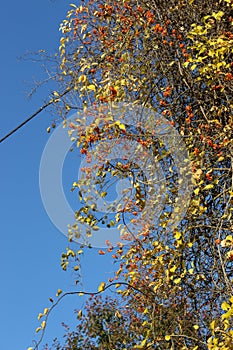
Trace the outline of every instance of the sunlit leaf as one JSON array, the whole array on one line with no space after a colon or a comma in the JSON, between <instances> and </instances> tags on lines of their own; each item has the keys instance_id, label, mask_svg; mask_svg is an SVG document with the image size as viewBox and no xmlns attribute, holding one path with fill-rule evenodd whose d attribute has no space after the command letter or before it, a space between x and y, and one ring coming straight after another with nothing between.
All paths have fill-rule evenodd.
<instances>
[{"instance_id":1,"label":"sunlit leaf","mask_svg":"<svg viewBox=\"0 0 233 350\"><path fill-rule=\"evenodd\" d=\"M103 282L99 285L98 290L100 292L104 291L105 287L105 283Z\"/></svg>"}]
</instances>

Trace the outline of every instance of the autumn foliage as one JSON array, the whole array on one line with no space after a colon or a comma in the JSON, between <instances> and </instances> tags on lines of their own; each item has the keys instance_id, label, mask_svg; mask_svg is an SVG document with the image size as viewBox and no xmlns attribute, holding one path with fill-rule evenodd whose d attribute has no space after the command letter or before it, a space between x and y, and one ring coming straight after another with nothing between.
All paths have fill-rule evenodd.
<instances>
[{"instance_id":1,"label":"autumn foliage","mask_svg":"<svg viewBox=\"0 0 233 350\"><path fill-rule=\"evenodd\" d=\"M167 197L156 227L141 224L141 232L133 233L128 229L128 223L138 221L148 198L148 183L137 165L128 159L120 159L83 169L84 177L74 183L73 190L80 190L80 199L83 205L76 213L76 221L69 231L71 241L79 238L79 223L85 223L89 228L90 235L97 235L102 228L118 228L128 244L119 243L115 248L110 241L99 251L99 255L110 254L118 267L115 274L106 283L117 282L117 299L108 301L101 298L92 299L87 305L74 332L68 331L64 349L154 349L231 350L233 342L233 219L233 148L232 141L233 119L233 84L233 2L229 0L173 0L169 1L123 0L90 1L80 5L72 4L67 16L61 25L59 88L69 88L69 93L56 102L56 106L66 116L67 112L83 107L83 112L69 128L69 135L76 141L82 155L91 163L100 142L104 140L115 140L119 142L136 142L160 162L166 178ZM110 117L94 118L88 128L86 122L90 114L104 113L105 107L124 102L134 105L139 104L166 118L170 126L176 129L184 141L190 162L193 190L185 215L177 225L169 230L169 224L176 201L179 181L172 155L161 140L139 123L132 126ZM112 207L102 218L96 211L95 201L86 195L92 183L90 171L94 172L95 183L102 199L109 194L110 188L105 184L117 179L129 179L133 185L131 192L127 193L113 215ZM73 253L63 255L63 267L67 268L72 260L79 256L74 242ZM63 349L58 343L54 348ZM185 197L181 205L185 206Z\"/></svg>"}]
</instances>

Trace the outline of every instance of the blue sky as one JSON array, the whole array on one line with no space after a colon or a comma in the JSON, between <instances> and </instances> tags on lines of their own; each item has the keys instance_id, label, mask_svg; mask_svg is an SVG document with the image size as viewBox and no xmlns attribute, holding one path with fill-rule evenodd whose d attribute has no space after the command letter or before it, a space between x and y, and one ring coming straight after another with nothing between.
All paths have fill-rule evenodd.
<instances>
[{"instance_id":1,"label":"blue sky","mask_svg":"<svg viewBox=\"0 0 233 350\"><path fill-rule=\"evenodd\" d=\"M58 287L65 291L74 289L74 277L70 271L64 273L59 266L61 253L65 250L67 243L66 237L57 230L48 217L42 203L39 187L39 166L42 153L49 136L45 131L54 117L48 112L44 112L0 145L1 169L0 194L0 226L1 262L0 266L1 286L0 290L1 326L0 349L9 350L20 350L27 349L35 337L35 330L38 325L37 314L49 305L48 297L54 297ZM13 128L41 106L46 100L48 89L44 86L28 100L28 94L33 86L33 81L43 79L44 75L39 63L34 63L29 60L18 60L18 56L44 49L50 53L54 52L58 46L60 33L58 29L60 23L69 7L69 2L64 0L43 0L37 1L21 0L1 3L1 25L0 40L1 44L0 67L0 85L1 119L0 138ZM99 257L96 249L92 249L83 257L83 280L85 291L95 290L99 283L110 274L113 268L108 257ZM51 341L54 337L62 335L61 321L71 323L75 320L73 314L73 309L81 308L84 298L70 298L62 303L52 315L46 333L45 341ZM67 166L64 179L67 189L72 183L72 175L78 170L74 160L67 160Z\"/></svg>"}]
</instances>

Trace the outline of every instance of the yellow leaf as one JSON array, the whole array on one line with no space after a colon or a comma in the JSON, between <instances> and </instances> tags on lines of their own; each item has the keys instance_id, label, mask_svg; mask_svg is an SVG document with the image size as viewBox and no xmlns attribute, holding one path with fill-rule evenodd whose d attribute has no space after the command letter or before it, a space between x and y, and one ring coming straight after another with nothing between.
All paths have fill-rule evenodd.
<instances>
[{"instance_id":1,"label":"yellow leaf","mask_svg":"<svg viewBox=\"0 0 233 350\"><path fill-rule=\"evenodd\" d=\"M41 324L41 328L44 329L46 325L46 321L43 321Z\"/></svg>"},{"instance_id":2,"label":"yellow leaf","mask_svg":"<svg viewBox=\"0 0 233 350\"><path fill-rule=\"evenodd\" d=\"M104 291L105 287L105 283L103 282L99 285L98 290L100 292Z\"/></svg>"},{"instance_id":3,"label":"yellow leaf","mask_svg":"<svg viewBox=\"0 0 233 350\"><path fill-rule=\"evenodd\" d=\"M221 316L222 320L224 320L224 324L225 324L224 328L226 331L226 328L228 328L229 323L229 319L231 318L233 313L233 309L230 309L230 310ZM225 328L225 327L227 323L227 327Z\"/></svg>"},{"instance_id":4,"label":"yellow leaf","mask_svg":"<svg viewBox=\"0 0 233 350\"><path fill-rule=\"evenodd\" d=\"M228 235L225 239L227 239L225 240L233 243L233 239L232 235Z\"/></svg>"},{"instance_id":5,"label":"yellow leaf","mask_svg":"<svg viewBox=\"0 0 233 350\"><path fill-rule=\"evenodd\" d=\"M171 272L175 272L175 271L177 268L177 266L175 265L171 268L170 269Z\"/></svg>"},{"instance_id":6,"label":"yellow leaf","mask_svg":"<svg viewBox=\"0 0 233 350\"><path fill-rule=\"evenodd\" d=\"M181 233L180 232L176 232L174 236L176 239L180 239L181 237Z\"/></svg>"},{"instance_id":7,"label":"yellow leaf","mask_svg":"<svg viewBox=\"0 0 233 350\"><path fill-rule=\"evenodd\" d=\"M122 318L122 317L121 313L117 310L116 309L115 315L116 317L121 318Z\"/></svg>"},{"instance_id":8,"label":"yellow leaf","mask_svg":"<svg viewBox=\"0 0 233 350\"><path fill-rule=\"evenodd\" d=\"M214 188L214 185L213 184L209 184L207 185L202 189L205 190L206 190Z\"/></svg>"},{"instance_id":9,"label":"yellow leaf","mask_svg":"<svg viewBox=\"0 0 233 350\"><path fill-rule=\"evenodd\" d=\"M170 335L166 335L165 338L166 341L169 341L171 339Z\"/></svg>"},{"instance_id":10,"label":"yellow leaf","mask_svg":"<svg viewBox=\"0 0 233 350\"><path fill-rule=\"evenodd\" d=\"M189 62L186 62L182 65L185 65L183 66L187 68L189 64Z\"/></svg>"},{"instance_id":11,"label":"yellow leaf","mask_svg":"<svg viewBox=\"0 0 233 350\"><path fill-rule=\"evenodd\" d=\"M54 91L53 94L55 97L59 97L59 93L56 91Z\"/></svg>"},{"instance_id":12,"label":"yellow leaf","mask_svg":"<svg viewBox=\"0 0 233 350\"><path fill-rule=\"evenodd\" d=\"M176 278L174 281L175 284L179 284L181 280L181 278Z\"/></svg>"},{"instance_id":13,"label":"yellow leaf","mask_svg":"<svg viewBox=\"0 0 233 350\"><path fill-rule=\"evenodd\" d=\"M37 334L41 329L41 327L37 327L36 332Z\"/></svg>"},{"instance_id":14,"label":"yellow leaf","mask_svg":"<svg viewBox=\"0 0 233 350\"><path fill-rule=\"evenodd\" d=\"M122 130L125 130L125 125L123 124L118 120L118 122L117 120L115 124L119 126L118 127Z\"/></svg>"},{"instance_id":15,"label":"yellow leaf","mask_svg":"<svg viewBox=\"0 0 233 350\"><path fill-rule=\"evenodd\" d=\"M161 225L164 229L166 227L168 223L166 222L168 221L164 221L164 223L163 221Z\"/></svg>"},{"instance_id":16,"label":"yellow leaf","mask_svg":"<svg viewBox=\"0 0 233 350\"><path fill-rule=\"evenodd\" d=\"M216 320L213 320L210 324L210 329L214 331L215 330L215 326Z\"/></svg>"},{"instance_id":17,"label":"yellow leaf","mask_svg":"<svg viewBox=\"0 0 233 350\"><path fill-rule=\"evenodd\" d=\"M126 129L124 124L119 124L119 128L122 130L125 130Z\"/></svg>"},{"instance_id":18,"label":"yellow leaf","mask_svg":"<svg viewBox=\"0 0 233 350\"><path fill-rule=\"evenodd\" d=\"M194 194L197 195L198 195L198 194L200 190L201 189L197 188L194 190Z\"/></svg>"},{"instance_id":19,"label":"yellow leaf","mask_svg":"<svg viewBox=\"0 0 233 350\"><path fill-rule=\"evenodd\" d=\"M85 82L87 79L86 75L82 74L84 75L79 76L78 80L79 84L81 82Z\"/></svg>"},{"instance_id":20,"label":"yellow leaf","mask_svg":"<svg viewBox=\"0 0 233 350\"><path fill-rule=\"evenodd\" d=\"M59 288L56 294L56 297L58 297L62 292L61 288L60 290Z\"/></svg>"},{"instance_id":21,"label":"yellow leaf","mask_svg":"<svg viewBox=\"0 0 233 350\"><path fill-rule=\"evenodd\" d=\"M198 331L199 327L198 325L194 325L193 327L196 331L197 329Z\"/></svg>"},{"instance_id":22,"label":"yellow leaf","mask_svg":"<svg viewBox=\"0 0 233 350\"><path fill-rule=\"evenodd\" d=\"M42 313L39 313L38 318L37 316L38 320L40 320L43 315Z\"/></svg>"},{"instance_id":23,"label":"yellow leaf","mask_svg":"<svg viewBox=\"0 0 233 350\"><path fill-rule=\"evenodd\" d=\"M107 192L105 191L103 192L101 192L100 195L103 199L107 194Z\"/></svg>"},{"instance_id":24,"label":"yellow leaf","mask_svg":"<svg viewBox=\"0 0 233 350\"><path fill-rule=\"evenodd\" d=\"M88 85L87 87L89 90L96 91L96 89L95 85L91 84L92 85Z\"/></svg>"},{"instance_id":25,"label":"yellow leaf","mask_svg":"<svg viewBox=\"0 0 233 350\"><path fill-rule=\"evenodd\" d=\"M145 339L141 342L140 346L141 344L141 347L144 347L147 341L147 339Z\"/></svg>"},{"instance_id":26,"label":"yellow leaf","mask_svg":"<svg viewBox=\"0 0 233 350\"><path fill-rule=\"evenodd\" d=\"M72 255L70 256L75 257L75 255L74 251L73 251L70 249L68 249L67 254L68 256Z\"/></svg>"},{"instance_id":27,"label":"yellow leaf","mask_svg":"<svg viewBox=\"0 0 233 350\"><path fill-rule=\"evenodd\" d=\"M44 311L44 315L46 315L48 313L49 309L47 308L45 308Z\"/></svg>"},{"instance_id":28,"label":"yellow leaf","mask_svg":"<svg viewBox=\"0 0 233 350\"><path fill-rule=\"evenodd\" d=\"M222 310L227 311L230 307L230 306L227 302L223 302L221 306Z\"/></svg>"},{"instance_id":29,"label":"yellow leaf","mask_svg":"<svg viewBox=\"0 0 233 350\"><path fill-rule=\"evenodd\" d=\"M79 320L82 316L82 310L79 310L77 317Z\"/></svg>"},{"instance_id":30,"label":"yellow leaf","mask_svg":"<svg viewBox=\"0 0 233 350\"><path fill-rule=\"evenodd\" d=\"M223 11L219 11L218 13L213 12L212 15L216 20L220 20L221 18L224 14L224 12Z\"/></svg>"}]
</instances>

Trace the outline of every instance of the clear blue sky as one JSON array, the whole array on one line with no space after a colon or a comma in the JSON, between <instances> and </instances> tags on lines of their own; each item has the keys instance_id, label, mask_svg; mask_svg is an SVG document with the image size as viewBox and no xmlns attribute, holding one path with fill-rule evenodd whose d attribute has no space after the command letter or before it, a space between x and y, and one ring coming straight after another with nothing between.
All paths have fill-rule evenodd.
<instances>
[{"instance_id":1,"label":"clear blue sky","mask_svg":"<svg viewBox=\"0 0 233 350\"><path fill-rule=\"evenodd\" d=\"M72 290L74 277L71 272L63 272L60 267L60 257L67 244L66 237L59 232L49 219L43 207L39 189L39 167L41 155L49 136L45 131L52 119L49 113L44 112L0 145L1 169L0 194L0 230L1 256L0 273L1 283L0 292L1 328L0 349L5 350L26 350L35 336L35 330L38 325L37 314L50 304L47 298L54 296L59 287L65 291ZM59 24L69 8L69 1L61 0L44 0L36 1L22 0L1 3L1 24L0 41L1 45L0 66L0 87L1 117L0 138L41 106L46 99L47 87L41 88L31 99L27 99L27 95L33 85L33 79L41 80L43 75L39 64L26 60L20 60L16 58L28 52L33 52L44 49L51 53L55 51L59 43ZM84 286L85 290L95 290L99 283L113 270L108 257L99 257L96 248L84 256L83 266ZM57 308L50 320L45 339L49 341L57 336L61 336L62 332L61 322L72 322L73 309L81 307L84 299L69 298ZM76 164L69 163L72 172L76 171Z\"/></svg>"}]
</instances>

